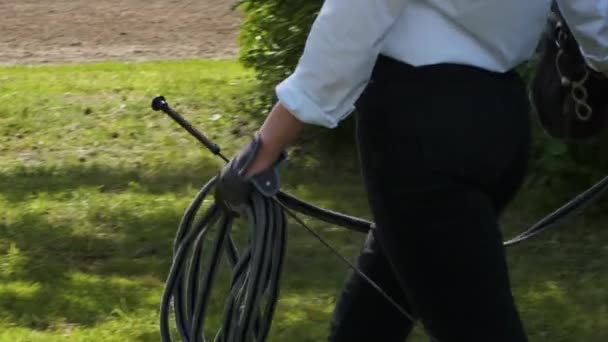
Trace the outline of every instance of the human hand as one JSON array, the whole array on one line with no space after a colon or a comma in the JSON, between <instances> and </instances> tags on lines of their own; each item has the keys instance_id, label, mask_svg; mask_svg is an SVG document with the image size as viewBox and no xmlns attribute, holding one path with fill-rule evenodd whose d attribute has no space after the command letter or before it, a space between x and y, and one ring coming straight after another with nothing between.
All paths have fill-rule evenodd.
<instances>
[{"instance_id":1,"label":"human hand","mask_svg":"<svg viewBox=\"0 0 608 342\"><path fill-rule=\"evenodd\" d=\"M246 145L240 151L222 170L218 178L218 182L216 186L216 198L230 209L236 212L242 212L248 204L251 192L256 190L266 197L271 197L278 193L280 186L280 182L278 168L282 162L286 159L287 155L284 151L277 152L272 147L263 142L260 134L256 134L253 140Z\"/></svg>"}]
</instances>

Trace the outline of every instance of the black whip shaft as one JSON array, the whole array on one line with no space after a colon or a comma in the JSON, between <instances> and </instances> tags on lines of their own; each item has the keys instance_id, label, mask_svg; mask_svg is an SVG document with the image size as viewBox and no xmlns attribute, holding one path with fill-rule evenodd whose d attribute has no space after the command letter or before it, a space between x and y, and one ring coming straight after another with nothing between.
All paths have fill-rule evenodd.
<instances>
[{"instance_id":1,"label":"black whip shaft","mask_svg":"<svg viewBox=\"0 0 608 342\"><path fill-rule=\"evenodd\" d=\"M168 115L188 132L214 154L220 156L226 163L228 160L221 152L219 146L210 141L206 136L194 127L182 116L171 108L163 96L159 96L154 98L152 104L152 109L156 111L162 111Z\"/></svg>"},{"instance_id":2,"label":"black whip shaft","mask_svg":"<svg viewBox=\"0 0 608 342\"><path fill-rule=\"evenodd\" d=\"M318 219L325 222L338 225L349 229L363 233L367 233L373 227L373 223L359 218L328 210L310 204L284 192L280 191L277 198L288 207L296 211ZM221 153L220 147L207 138L204 134L194 127L181 115L172 109L163 95L153 98L152 105L153 111L161 111L165 113L186 130L209 150L214 154L221 158L226 162L230 161Z\"/></svg>"}]
</instances>

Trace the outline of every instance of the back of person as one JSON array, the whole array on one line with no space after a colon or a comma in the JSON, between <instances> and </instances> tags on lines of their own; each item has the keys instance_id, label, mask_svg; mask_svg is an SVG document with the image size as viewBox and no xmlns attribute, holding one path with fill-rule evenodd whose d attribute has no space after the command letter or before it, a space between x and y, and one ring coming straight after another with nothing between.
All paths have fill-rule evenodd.
<instances>
[{"instance_id":1,"label":"back of person","mask_svg":"<svg viewBox=\"0 0 608 342\"><path fill-rule=\"evenodd\" d=\"M354 104L369 80L378 56L383 55L413 66L419 66L446 63L475 66L489 71L505 72L532 57L548 17L552 0L326 0L310 31L304 51L294 72L276 87L277 98L302 122L332 128L355 110ZM608 0L559 0L560 8L590 65L599 71L608 71Z\"/></svg>"},{"instance_id":2,"label":"back of person","mask_svg":"<svg viewBox=\"0 0 608 342\"><path fill-rule=\"evenodd\" d=\"M404 0L402 12L386 34L381 53L388 55L415 66L439 63L451 63L472 65L493 71L504 72L527 60L533 53L545 24L551 0L483 0Z\"/></svg>"}]
</instances>

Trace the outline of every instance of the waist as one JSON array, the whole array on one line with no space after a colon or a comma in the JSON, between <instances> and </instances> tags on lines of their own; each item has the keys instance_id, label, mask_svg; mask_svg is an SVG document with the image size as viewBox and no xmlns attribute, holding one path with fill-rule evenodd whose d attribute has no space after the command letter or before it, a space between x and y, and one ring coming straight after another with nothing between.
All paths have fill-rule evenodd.
<instances>
[{"instance_id":1,"label":"waist","mask_svg":"<svg viewBox=\"0 0 608 342\"><path fill-rule=\"evenodd\" d=\"M398 83L450 83L457 87L459 82L467 82L473 76L479 78L488 79L503 80L507 82L524 82L514 68L503 72L492 71L479 67L465 64L445 63L432 64L417 66L401 61L389 56L384 55L380 55L377 59L371 75L370 82L378 84L384 84L388 86Z\"/></svg>"}]
</instances>

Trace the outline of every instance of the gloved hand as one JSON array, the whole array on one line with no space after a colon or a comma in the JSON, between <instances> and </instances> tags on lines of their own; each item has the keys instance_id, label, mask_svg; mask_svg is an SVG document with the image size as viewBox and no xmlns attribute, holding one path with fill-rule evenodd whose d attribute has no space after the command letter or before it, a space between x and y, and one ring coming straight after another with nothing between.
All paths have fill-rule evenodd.
<instances>
[{"instance_id":1,"label":"gloved hand","mask_svg":"<svg viewBox=\"0 0 608 342\"><path fill-rule=\"evenodd\" d=\"M280 182L278 168L287 157L286 152L282 152L278 159L268 168L250 177L245 176L249 167L255 159L261 147L262 142L258 133L253 140L243 149L224 167L220 173L216 187L216 200L225 205L231 210L241 214L247 205L252 191L256 190L266 197L272 197L278 193L280 186Z\"/></svg>"}]
</instances>

